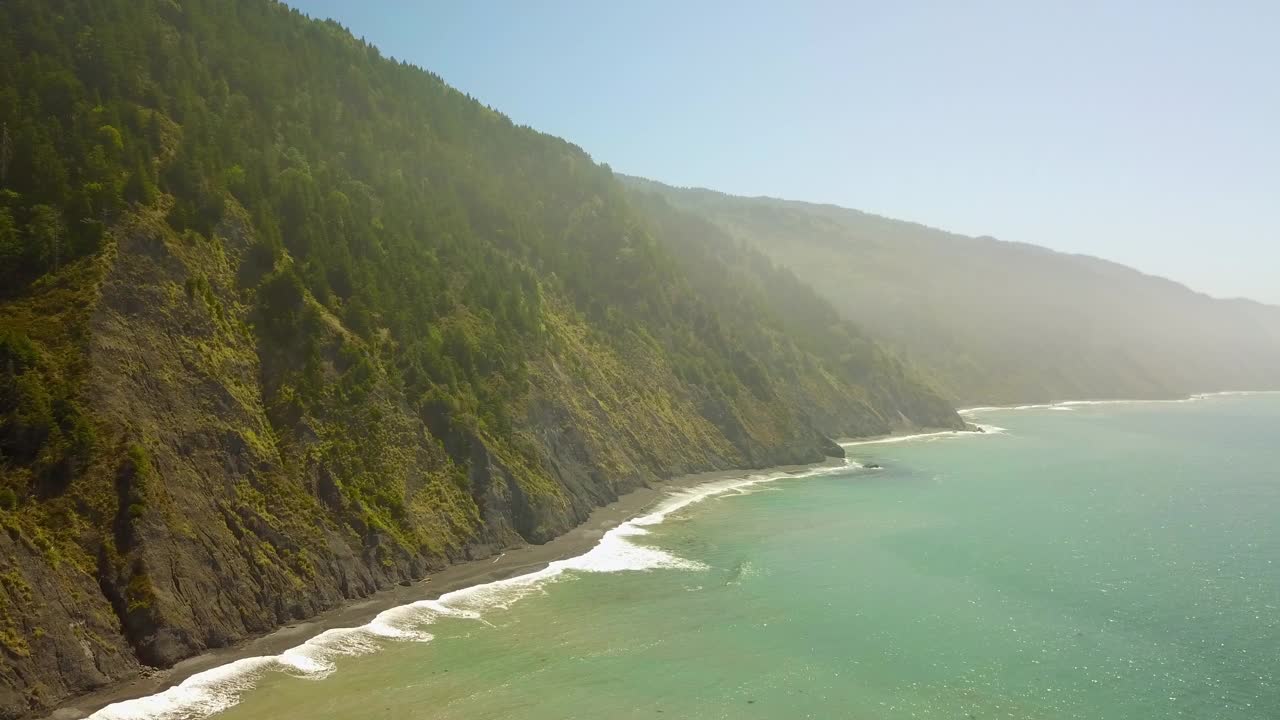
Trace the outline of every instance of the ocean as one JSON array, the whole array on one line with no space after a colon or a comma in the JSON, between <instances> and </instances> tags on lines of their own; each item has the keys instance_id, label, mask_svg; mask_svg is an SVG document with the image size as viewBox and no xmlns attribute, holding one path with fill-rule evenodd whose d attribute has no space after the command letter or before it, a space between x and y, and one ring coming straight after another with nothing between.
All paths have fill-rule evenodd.
<instances>
[{"instance_id":1,"label":"ocean","mask_svg":"<svg viewBox=\"0 0 1280 720\"><path fill-rule=\"evenodd\" d=\"M719 482L673 495L647 516L618 527L591 552L536 573L388 611L367 627L330 632L281 656L244 660L194 677L162 694L108 707L93 717L250 720L737 718L976 719L1280 718L1280 394L1211 396L1193 401L1077 404L973 412L987 433L953 433L848 445L848 466Z\"/></svg>"}]
</instances>

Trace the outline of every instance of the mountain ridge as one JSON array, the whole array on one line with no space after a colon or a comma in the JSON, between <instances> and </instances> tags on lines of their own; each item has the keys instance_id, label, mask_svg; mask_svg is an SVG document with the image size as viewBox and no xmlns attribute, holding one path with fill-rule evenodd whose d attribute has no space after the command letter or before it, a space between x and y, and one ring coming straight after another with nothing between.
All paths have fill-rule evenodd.
<instances>
[{"instance_id":1,"label":"mountain ridge","mask_svg":"<svg viewBox=\"0 0 1280 720\"><path fill-rule=\"evenodd\" d=\"M1264 301L1241 295L1218 295L1198 289L1187 283L1167 276L1148 272L1120 261L1092 254L1058 249L1026 241L1004 239L984 233L972 235L946 229L937 225L863 210L830 202L818 202L768 195L738 195L699 185L676 185L642 176L625 173L616 173L620 179L637 187L644 188L648 186L666 188L676 191L779 204L813 208L860 215L865 217L909 226L932 232L970 240L987 241L1014 246L1023 246L1060 256L1073 257L1114 265L1149 279L1165 281L1197 295L1213 300L1225 302L1238 302L1261 306L1268 309L1280 310L1280 304Z\"/></svg>"},{"instance_id":2,"label":"mountain ridge","mask_svg":"<svg viewBox=\"0 0 1280 720\"><path fill-rule=\"evenodd\" d=\"M872 435L916 427L963 428L956 411L904 362L761 254L744 251L674 208L636 206L609 169L566 141L512 123L421 69L390 60L343 29L269 0L13 0L0 7L0 132L0 238L0 719L40 713L76 695L262 633L452 564L557 537L618 496L655 480L708 470L808 463L842 452L829 437Z\"/></svg>"},{"instance_id":3,"label":"mountain ridge","mask_svg":"<svg viewBox=\"0 0 1280 720\"><path fill-rule=\"evenodd\" d=\"M885 340L918 364L956 405L1012 404L1081 398L1172 397L1219 390L1268 389L1280 386L1280 308L1249 299L1216 298L1175 281L1109 260L985 236L969 236L828 204L740 197L705 189L680 189L642 178L625 178L634 193L656 193L683 211L694 213L800 275L848 319Z\"/></svg>"}]
</instances>

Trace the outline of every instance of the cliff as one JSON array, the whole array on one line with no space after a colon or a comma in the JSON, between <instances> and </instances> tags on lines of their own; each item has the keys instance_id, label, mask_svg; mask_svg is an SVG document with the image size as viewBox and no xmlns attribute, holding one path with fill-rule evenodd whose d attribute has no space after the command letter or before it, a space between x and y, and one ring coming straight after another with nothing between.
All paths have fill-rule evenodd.
<instances>
[{"instance_id":1,"label":"cliff","mask_svg":"<svg viewBox=\"0 0 1280 720\"><path fill-rule=\"evenodd\" d=\"M259 633L453 563L548 539L583 521L591 509L655 478L703 470L815 461L831 450L828 436L874 434L911 426L961 427L957 414L908 365L847 322L788 273L669 207L630 198L610 172L570 144L515 125L422 71L388 60L331 23L316 23L275 2L14 2L0 6L0 121L10 145L0 188L0 719L35 713L83 691Z\"/></svg>"}]
</instances>

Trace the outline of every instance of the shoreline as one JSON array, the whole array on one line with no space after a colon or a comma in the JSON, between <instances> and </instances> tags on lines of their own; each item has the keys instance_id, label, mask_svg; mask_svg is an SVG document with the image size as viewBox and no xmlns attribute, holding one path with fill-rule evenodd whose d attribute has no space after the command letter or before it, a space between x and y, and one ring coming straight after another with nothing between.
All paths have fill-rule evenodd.
<instances>
[{"instance_id":1,"label":"shoreline","mask_svg":"<svg viewBox=\"0 0 1280 720\"><path fill-rule=\"evenodd\" d=\"M1133 404L1186 403L1221 397L1280 394L1280 389L1267 389L1265 390L1238 390L1192 393L1176 398L1084 399L1066 400L1037 403L979 406L956 409L957 414L963 417L973 414L985 412L1059 408L1100 405Z\"/></svg>"},{"instance_id":2,"label":"shoreline","mask_svg":"<svg viewBox=\"0 0 1280 720\"><path fill-rule=\"evenodd\" d=\"M364 626L384 611L424 600L433 600L448 593L538 572L554 562L579 556L595 548L607 532L646 513L675 492L719 481L742 480L766 474L801 474L808 470L839 466L841 459L829 457L817 463L721 470L684 475L642 486L593 511L584 522L542 545L525 545L506 549L495 556L455 564L412 583L379 590L368 597L349 600L307 620L293 623L226 647L209 650L182 660L169 668L114 683L74 697L62 703L41 720L82 720L110 705L160 693L196 675L247 658L279 655L329 630ZM965 408L956 410L966 421L964 430L899 431L877 436L834 440L848 455L861 446L893 443L925 438L1003 433L1004 429L971 421L969 415L986 412L1129 403L1189 403L1221 396L1277 394L1278 390L1195 393L1179 399L1134 399L1072 400L1049 403Z\"/></svg>"},{"instance_id":3,"label":"shoreline","mask_svg":"<svg viewBox=\"0 0 1280 720\"><path fill-rule=\"evenodd\" d=\"M745 479L767 473L797 474L812 469L837 466L839 457L806 464L720 470L684 475L642 486L593 511L583 523L541 545L524 545L503 550L496 556L454 564L408 585L399 585L377 591L368 597L350 600L306 620L279 627L270 633L248 638L227 647L212 649L179 661L171 667L107 685L64 701L40 720L82 720L110 705L163 692L200 673L246 658L278 655L329 630L364 626L384 611L423 600L434 600L444 594L540 571L553 562L579 556L593 549L608 531L643 514L673 493L717 481ZM1199 393L1178 399L1144 399L1072 400L1049 403L965 408L956 411L967 420L965 430L899 431L877 436L834 440L848 454L860 446L902 442L920 438L1003 433L1001 428L973 422L967 416L980 412L1038 409L1066 406L1137 403L1187 403L1220 396L1280 393L1275 390Z\"/></svg>"},{"instance_id":4,"label":"shoreline","mask_svg":"<svg viewBox=\"0 0 1280 720\"><path fill-rule=\"evenodd\" d=\"M963 430L935 430L922 432L910 431L897 431L886 434L857 438L842 438L832 440L846 451L846 458L851 448L863 446L898 443L917 439L950 437L968 435L1002 434L1003 429L992 425L967 421ZM958 415L965 411L957 411Z\"/></svg>"},{"instance_id":5,"label":"shoreline","mask_svg":"<svg viewBox=\"0 0 1280 720\"><path fill-rule=\"evenodd\" d=\"M458 563L410 584L380 590L367 597L351 600L304 621L289 624L264 635L248 638L227 647L212 649L179 661L172 667L89 691L61 704L43 720L81 720L112 704L162 692L200 673L246 658L278 655L328 630L361 626L371 622L380 612L419 601L436 599L447 593L537 572L553 562L575 557L591 550L608 531L643 514L673 492L717 481L744 479L764 473L798 473L817 468L838 466L840 458L828 458L811 464L776 466L766 468L721 470L684 475L638 488L603 506L596 508L583 523L543 544L509 548L492 557Z\"/></svg>"}]
</instances>

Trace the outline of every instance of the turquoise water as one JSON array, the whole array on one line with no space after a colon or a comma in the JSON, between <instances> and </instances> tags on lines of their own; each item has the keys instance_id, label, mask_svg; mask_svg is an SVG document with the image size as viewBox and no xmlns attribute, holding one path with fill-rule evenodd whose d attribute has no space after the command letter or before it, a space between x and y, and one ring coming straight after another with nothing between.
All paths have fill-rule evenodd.
<instances>
[{"instance_id":1,"label":"turquoise water","mask_svg":"<svg viewBox=\"0 0 1280 720\"><path fill-rule=\"evenodd\" d=\"M118 706L114 718L141 712L195 718L235 702L215 717L231 719L514 718L862 718L869 719L1062 718L1280 718L1280 395L1216 397L1197 402L1078 406L981 413L975 419L1005 428L1004 434L956 436L850 447L852 458L886 467L761 483L693 503L614 538L582 568L521 585L497 587L391 617L379 633L333 636L283 663L277 658L205 678L148 705Z\"/></svg>"}]
</instances>

